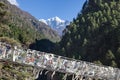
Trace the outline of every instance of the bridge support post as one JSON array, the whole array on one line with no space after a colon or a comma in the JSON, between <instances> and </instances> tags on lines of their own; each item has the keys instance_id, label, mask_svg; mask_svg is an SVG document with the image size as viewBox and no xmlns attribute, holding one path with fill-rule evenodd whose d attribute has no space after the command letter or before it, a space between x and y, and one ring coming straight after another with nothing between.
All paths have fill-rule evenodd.
<instances>
[{"instance_id":1,"label":"bridge support post","mask_svg":"<svg viewBox=\"0 0 120 80\"><path fill-rule=\"evenodd\" d=\"M41 69L35 69L37 70L35 75L35 79L37 79L39 77Z\"/></svg>"},{"instance_id":2,"label":"bridge support post","mask_svg":"<svg viewBox=\"0 0 120 80\"><path fill-rule=\"evenodd\" d=\"M120 80L120 70L117 69L117 73L116 78L115 80Z\"/></svg>"},{"instance_id":3,"label":"bridge support post","mask_svg":"<svg viewBox=\"0 0 120 80\"><path fill-rule=\"evenodd\" d=\"M83 80L83 76L81 76L80 75L79 80Z\"/></svg>"},{"instance_id":4,"label":"bridge support post","mask_svg":"<svg viewBox=\"0 0 120 80\"><path fill-rule=\"evenodd\" d=\"M88 78L88 80L92 80L92 78Z\"/></svg>"}]
</instances>

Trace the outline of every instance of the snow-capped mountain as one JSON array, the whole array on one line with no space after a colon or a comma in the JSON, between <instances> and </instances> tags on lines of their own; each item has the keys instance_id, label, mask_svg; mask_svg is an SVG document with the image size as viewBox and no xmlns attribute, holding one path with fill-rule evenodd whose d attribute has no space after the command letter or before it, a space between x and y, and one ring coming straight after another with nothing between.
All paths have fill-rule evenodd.
<instances>
[{"instance_id":1,"label":"snow-capped mountain","mask_svg":"<svg viewBox=\"0 0 120 80\"><path fill-rule=\"evenodd\" d=\"M18 2L15 0L6 0L9 2L13 5L19 6Z\"/></svg>"},{"instance_id":2,"label":"snow-capped mountain","mask_svg":"<svg viewBox=\"0 0 120 80\"><path fill-rule=\"evenodd\" d=\"M51 18L46 20L44 19L42 19L38 20L50 26L53 30L57 31L59 35L62 35L62 31L65 29L66 25L69 25L69 21L63 20L56 16L56 17Z\"/></svg>"}]
</instances>

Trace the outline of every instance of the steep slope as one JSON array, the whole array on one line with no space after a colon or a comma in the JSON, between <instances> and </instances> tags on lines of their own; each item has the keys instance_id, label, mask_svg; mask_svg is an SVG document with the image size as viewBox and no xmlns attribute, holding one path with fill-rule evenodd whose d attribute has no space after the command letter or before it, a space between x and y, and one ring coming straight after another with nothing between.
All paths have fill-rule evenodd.
<instances>
[{"instance_id":1,"label":"steep slope","mask_svg":"<svg viewBox=\"0 0 120 80\"><path fill-rule=\"evenodd\" d=\"M0 80L17 80L15 79L20 80L34 80L36 76L34 72L32 71L34 70L38 71L36 70L39 70L32 67L23 65L22 65L15 63L14 64L9 62L10 63L3 61L1 61L0 64Z\"/></svg>"},{"instance_id":2,"label":"steep slope","mask_svg":"<svg viewBox=\"0 0 120 80\"><path fill-rule=\"evenodd\" d=\"M48 25L54 30L57 32L58 32L58 33L61 37L62 33L63 29L64 30L67 25L69 25L69 21L60 19L60 18L56 16L56 17L51 18L46 20L42 19L39 20L39 21L44 23Z\"/></svg>"},{"instance_id":3,"label":"steep slope","mask_svg":"<svg viewBox=\"0 0 120 80\"><path fill-rule=\"evenodd\" d=\"M4 20L5 23L3 24L7 25L7 28L11 29L7 32L3 32L5 33L7 34L3 35L1 35L1 37L6 36L11 37L21 42L22 43L26 44L30 44L32 42L36 39L42 39L44 38L49 39L53 41L58 41L60 39L57 33L50 28L50 27L45 24L40 22L35 18L28 13L19 9L19 8L14 5L12 5L6 0L1 0L0 2L4 4L5 6L4 10L3 8L1 8L2 10L7 12L8 13L6 17L7 21ZM3 34L3 33L2 31L1 34ZM7 31L6 29L5 31Z\"/></svg>"},{"instance_id":4,"label":"steep slope","mask_svg":"<svg viewBox=\"0 0 120 80\"><path fill-rule=\"evenodd\" d=\"M83 11L79 13L76 19L74 19L72 23L64 30L64 35L57 51L59 52L59 54L71 57L88 61L97 63L111 66L120 68L120 0L87 0L84 5L82 10ZM60 49L61 47L61 51Z\"/></svg>"}]
</instances>

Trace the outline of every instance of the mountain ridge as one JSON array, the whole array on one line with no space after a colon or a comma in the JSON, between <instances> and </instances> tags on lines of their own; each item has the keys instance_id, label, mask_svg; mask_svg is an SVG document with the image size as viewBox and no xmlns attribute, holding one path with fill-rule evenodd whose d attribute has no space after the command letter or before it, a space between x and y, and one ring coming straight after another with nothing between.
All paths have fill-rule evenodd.
<instances>
[{"instance_id":1,"label":"mountain ridge","mask_svg":"<svg viewBox=\"0 0 120 80\"><path fill-rule=\"evenodd\" d=\"M51 41L56 42L60 40L60 38L57 33L53 30L47 25L43 23L38 21L38 19L37 19L33 16L27 12L22 10L18 7L9 3L7 0L0 0L1 5L0 8L2 10L0 16L2 21L0 23L2 26L0 26L0 37L7 37L12 38L23 44L25 44L29 45L35 41L37 38L37 40L44 39L49 39ZM3 17L2 14L3 14L5 15ZM6 27L4 28L1 27ZM7 13L5 14L3 13Z\"/></svg>"},{"instance_id":2,"label":"mountain ridge","mask_svg":"<svg viewBox=\"0 0 120 80\"><path fill-rule=\"evenodd\" d=\"M45 23L45 24L50 26L51 28L57 32L58 32L58 33L61 37L62 33L63 29L64 30L67 25L69 25L70 22L66 20L63 20L56 16L55 17L47 19L48 20L43 19L39 19L39 21Z\"/></svg>"}]
</instances>

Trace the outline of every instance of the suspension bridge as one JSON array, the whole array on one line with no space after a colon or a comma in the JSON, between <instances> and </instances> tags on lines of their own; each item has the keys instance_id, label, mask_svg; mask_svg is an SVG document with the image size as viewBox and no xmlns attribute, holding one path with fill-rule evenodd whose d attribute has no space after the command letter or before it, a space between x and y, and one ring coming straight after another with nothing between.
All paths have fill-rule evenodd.
<instances>
[{"instance_id":1,"label":"suspension bridge","mask_svg":"<svg viewBox=\"0 0 120 80\"><path fill-rule=\"evenodd\" d=\"M2 42L0 42L0 59L1 61L5 61L13 63L16 63L29 66L33 66L38 69L36 72L36 77L37 77L41 74L44 69L53 72L51 76L51 79L55 74L56 72L65 73L65 76L62 78L65 80L68 75L72 75L73 76L71 80L83 80L83 76L85 79L86 80L98 79L105 80L120 80L120 70L118 68L114 68L109 66L98 65L93 63L88 62L74 59L61 56L50 53L47 53L34 50L28 49L19 48L18 46L12 46L9 44Z\"/></svg>"}]
</instances>

